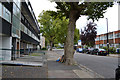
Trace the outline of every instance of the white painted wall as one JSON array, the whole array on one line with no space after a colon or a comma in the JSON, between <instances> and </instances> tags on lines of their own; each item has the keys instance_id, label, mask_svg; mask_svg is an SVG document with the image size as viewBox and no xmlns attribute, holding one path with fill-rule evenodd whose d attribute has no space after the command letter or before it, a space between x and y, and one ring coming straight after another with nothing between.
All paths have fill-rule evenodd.
<instances>
[{"instance_id":1,"label":"white painted wall","mask_svg":"<svg viewBox=\"0 0 120 80\"><path fill-rule=\"evenodd\" d=\"M41 48L44 48L45 46L45 37L42 36L41 39Z\"/></svg>"},{"instance_id":2,"label":"white painted wall","mask_svg":"<svg viewBox=\"0 0 120 80\"><path fill-rule=\"evenodd\" d=\"M5 49L11 49L12 45L12 37L2 37L2 48ZM2 50L2 59L5 60L11 60L11 51L9 50Z\"/></svg>"},{"instance_id":3,"label":"white painted wall","mask_svg":"<svg viewBox=\"0 0 120 80\"><path fill-rule=\"evenodd\" d=\"M33 44L29 44L29 48L33 48Z\"/></svg>"},{"instance_id":4,"label":"white painted wall","mask_svg":"<svg viewBox=\"0 0 120 80\"><path fill-rule=\"evenodd\" d=\"M27 50L29 48L33 48L33 44L27 44Z\"/></svg>"}]
</instances>

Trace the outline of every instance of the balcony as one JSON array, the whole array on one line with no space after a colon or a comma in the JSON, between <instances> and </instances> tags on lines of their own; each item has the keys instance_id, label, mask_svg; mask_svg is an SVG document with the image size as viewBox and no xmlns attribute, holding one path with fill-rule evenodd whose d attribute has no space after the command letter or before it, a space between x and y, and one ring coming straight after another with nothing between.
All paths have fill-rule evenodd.
<instances>
[{"instance_id":1,"label":"balcony","mask_svg":"<svg viewBox=\"0 0 120 80\"><path fill-rule=\"evenodd\" d=\"M30 2L26 3L28 2L22 2L21 7L21 11L27 19L29 22L29 24L30 22L33 28L34 28L35 32L39 33L39 26L37 22L36 18L33 11L31 7Z\"/></svg>"}]
</instances>

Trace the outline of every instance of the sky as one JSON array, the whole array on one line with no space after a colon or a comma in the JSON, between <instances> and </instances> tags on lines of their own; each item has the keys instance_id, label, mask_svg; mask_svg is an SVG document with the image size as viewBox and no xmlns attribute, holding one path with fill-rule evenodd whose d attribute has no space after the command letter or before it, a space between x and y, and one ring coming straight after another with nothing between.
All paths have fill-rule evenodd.
<instances>
[{"instance_id":1,"label":"sky","mask_svg":"<svg viewBox=\"0 0 120 80\"><path fill-rule=\"evenodd\" d=\"M104 14L104 18L100 18L99 21L95 21L95 22L97 25L97 33L98 35L101 34L107 33L107 27L106 18L108 18L108 31L110 32L118 30L118 4L116 4L112 7L108 8L106 13ZM56 5L53 1L52 3L48 0L39 0L33 1L35 0L30 0L31 4L37 19L38 19L39 14L44 10L47 11L45 10L50 10L57 11L55 7ZM88 21L87 22L87 17L85 16L83 16L79 18L76 23L76 27L80 30L85 27Z\"/></svg>"}]
</instances>

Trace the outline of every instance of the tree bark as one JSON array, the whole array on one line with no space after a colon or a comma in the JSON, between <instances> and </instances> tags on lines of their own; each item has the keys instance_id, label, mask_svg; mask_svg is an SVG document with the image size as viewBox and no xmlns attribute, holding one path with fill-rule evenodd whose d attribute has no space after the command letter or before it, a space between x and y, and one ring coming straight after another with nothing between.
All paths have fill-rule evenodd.
<instances>
[{"instance_id":1,"label":"tree bark","mask_svg":"<svg viewBox=\"0 0 120 80\"><path fill-rule=\"evenodd\" d=\"M64 44L64 64L66 61L66 50L67 46L66 45L66 41Z\"/></svg>"},{"instance_id":2,"label":"tree bark","mask_svg":"<svg viewBox=\"0 0 120 80\"><path fill-rule=\"evenodd\" d=\"M50 51L52 51L52 47L53 43L54 42L50 41Z\"/></svg>"},{"instance_id":3,"label":"tree bark","mask_svg":"<svg viewBox=\"0 0 120 80\"><path fill-rule=\"evenodd\" d=\"M74 33L76 20L75 13L76 15L76 11L72 10L71 12L70 10L69 21L68 30L67 34L66 43L65 54L64 52L65 56L65 64L68 65L73 65L75 63L73 58L74 54L74 47L73 49L74 43Z\"/></svg>"}]
</instances>

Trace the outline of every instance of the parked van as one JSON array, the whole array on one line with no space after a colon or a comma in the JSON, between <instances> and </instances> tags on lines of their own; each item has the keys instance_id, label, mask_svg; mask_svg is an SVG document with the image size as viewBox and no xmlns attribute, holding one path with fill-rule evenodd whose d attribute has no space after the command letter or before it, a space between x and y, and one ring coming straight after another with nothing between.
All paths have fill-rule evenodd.
<instances>
[{"instance_id":1,"label":"parked van","mask_svg":"<svg viewBox=\"0 0 120 80\"><path fill-rule=\"evenodd\" d=\"M116 48L116 53L120 53L120 48Z\"/></svg>"}]
</instances>

